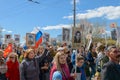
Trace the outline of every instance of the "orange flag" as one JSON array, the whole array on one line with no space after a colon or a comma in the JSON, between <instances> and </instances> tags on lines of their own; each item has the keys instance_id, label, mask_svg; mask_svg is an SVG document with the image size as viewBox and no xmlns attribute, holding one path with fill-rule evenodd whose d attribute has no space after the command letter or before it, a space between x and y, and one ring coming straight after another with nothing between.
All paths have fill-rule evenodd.
<instances>
[{"instance_id":1,"label":"orange flag","mask_svg":"<svg viewBox=\"0 0 120 80\"><path fill-rule=\"evenodd\" d=\"M5 59L9 54L10 53L12 52L12 44L8 44L8 45L4 51L4 54L3 55Z\"/></svg>"}]
</instances>

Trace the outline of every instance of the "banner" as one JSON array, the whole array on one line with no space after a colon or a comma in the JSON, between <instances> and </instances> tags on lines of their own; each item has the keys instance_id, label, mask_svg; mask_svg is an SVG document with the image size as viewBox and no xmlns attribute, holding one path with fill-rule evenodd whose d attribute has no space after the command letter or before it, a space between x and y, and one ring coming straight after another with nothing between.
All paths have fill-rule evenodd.
<instances>
[{"instance_id":1,"label":"banner","mask_svg":"<svg viewBox=\"0 0 120 80\"><path fill-rule=\"evenodd\" d=\"M7 44L11 42L12 36L11 34L6 34L5 37L5 43Z\"/></svg>"},{"instance_id":2,"label":"banner","mask_svg":"<svg viewBox=\"0 0 120 80\"><path fill-rule=\"evenodd\" d=\"M26 33L26 43L28 47L35 47L35 42L36 44L35 40L36 42L35 38L36 40L36 35L32 33Z\"/></svg>"},{"instance_id":3,"label":"banner","mask_svg":"<svg viewBox=\"0 0 120 80\"><path fill-rule=\"evenodd\" d=\"M12 51L12 44L11 43L9 44L8 45L4 51L3 57L6 58Z\"/></svg>"},{"instance_id":4,"label":"banner","mask_svg":"<svg viewBox=\"0 0 120 80\"><path fill-rule=\"evenodd\" d=\"M15 43L20 43L20 35L16 34L15 33L14 38Z\"/></svg>"},{"instance_id":5,"label":"banner","mask_svg":"<svg viewBox=\"0 0 120 80\"><path fill-rule=\"evenodd\" d=\"M82 37L81 28L79 27L73 27L72 32L72 47L75 49L79 49L80 46L82 41Z\"/></svg>"},{"instance_id":6,"label":"banner","mask_svg":"<svg viewBox=\"0 0 120 80\"><path fill-rule=\"evenodd\" d=\"M62 40L66 42L70 41L70 29L64 28L63 27L62 36Z\"/></svg>"},{"instance_id":7,"label":"banner","mask_svg":"<svg viewBox=\"0 0 120 80\"><path fill-rule=\"evenodd\" d=\"M45 42L45 43L50 41L50 35L48 33L44 33L43 38L43 42Z\"/></svg>"}]
</instances>

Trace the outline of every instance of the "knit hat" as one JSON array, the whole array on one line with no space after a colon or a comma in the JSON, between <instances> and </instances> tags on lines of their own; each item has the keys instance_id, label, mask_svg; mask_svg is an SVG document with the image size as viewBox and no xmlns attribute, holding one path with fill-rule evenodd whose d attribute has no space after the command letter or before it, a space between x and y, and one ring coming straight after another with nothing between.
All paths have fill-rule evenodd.
<instances>
[{"instance_id":1,"label":"knit hat","mask_svg":"<svg viewBox=\"0 0 120 80\"><path fill-rule=\"evenodd\" d=\"M53 74L52 80L62 80L62 75L60 71L55 71Z\"/></svg>"}]
</instances>

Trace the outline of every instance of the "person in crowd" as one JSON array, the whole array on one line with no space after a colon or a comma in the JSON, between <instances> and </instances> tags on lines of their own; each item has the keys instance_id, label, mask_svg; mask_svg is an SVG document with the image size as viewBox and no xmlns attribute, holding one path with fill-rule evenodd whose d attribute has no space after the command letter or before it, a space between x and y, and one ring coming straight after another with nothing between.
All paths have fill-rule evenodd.
<instances>
[{"instance_id":1,"label":"person in crowd","mask_svg":"<svg viewBox=\"0 0 120 80\"><path fill-rule=\"evenodd\" d=\"M3 52L4 51L0 50L0 80L7 80L6 75L5 77L5 73L7 72L7 66L3 57Z\"/></svg>"},{"instance_id":2,"label":"person in crowd","mask_svg":"<svg viewBox=\"0 0 120 80\"><path fill-rule=\"evenodd\" d=\"M18 55L16 53L12 52L11 52L8 57L6 64L7 64L8 69L6 73L6 76L8 80L20 80L19 68Z\"/></svg>"},{"instance_id":3,"label":"person in crowd","mask_svg":"<svg viewBox=\"0 0 120 80\"><path fill-rule=\"evenodd\" d=\"M70 74L73 67L71 60L71 52L72 51L68 50L68 48L64 48L66 49L64 50L67 58L66 57L67 63L67 64L69 68Z\"/></svg>"},{"instance_id":4,"label":"person in crowd","mask_svg":"<svg viewBox=\"0 0 120 80\"><path fill-rule=\"evenodd\" d=\"M76 61L76 66L72 69L72 73L76 72L77 74L76 80L86 80L86 76L83 65L84 63L84 57L80 55L78 55ZM75 72L75 70L76 70L76 71Z\"/></svg>"},{"instance_id":5,"label":"person in crowd","mask_svg":"<svg viewBox=\"0 0 120 80\"><path fill-rule=\"evenodd\" d=\"M53 61L53 65L50 72L50 80L52 80L54 72L56 71L60 71L62 75L62 80L74 80L73 76L75 75L72 75L71 77L69 70L66 60L66 54L62 51L60 52L58 52L55 56Z\"/></svg>"},{"instance_id":6,"label":"person in crowd","mask_svg":"<svg viewBox=\"0 0 120 80\"><path fill-rule=\"evenodd\" d=\"M93 49L93 44L91 44L90 48L86 57L87 60L90 68L91 68L90 77L90 78L95 75L96 71L96 67L95 58L97 57L92 54L96 54L94 48Z\"/></svg>"},{"instance_id":7,"label":"person in crowd","mask_svg":"<svg viewBox=\"0 0 120 80\"><path fill-rule=\"evenodd\" d=\"M40 61L39 65L40 71L40 75L39 76L40 80L48 80L49 74L49 69L51 64L50 64L52 61L51 55L50 55L49 51L42 46L39 46L38 51L37 57L38 56L40 56Z\"/></svg>"},{"instance_id":8,"label":"person in crowd","mask_svg":"<svg viewBox=\"0 0 120 80\"><path fill-rule=\"evenodd\" d=\"M33 49L27 49L25 52L24 59L20 65L20 80L39 80L39 70L40 72L39 67L39 58L35 58L35 54Z\"/></svg>"},{"instance_id":9,"label":"person in crowd","mask_svg":"<svg viewBox=\"0 0 120 80\"><path fill-rule=\"evenodd\" d=\"M120 78L120 64L119 66L120 58L120 53L119 48L118 50L116 46L109 46L108 49L109 53L108 51L109 61L103 66L101 75L102 79L100 80L119 80Z\"/></svg>"},{"instance_id":10,"label":"person in crowd","mask_svg":"<svg viewBox=\"0 0 120 80\"><path fill-rule=\"evenodd\" d=\"M20 47L17 47L16 54L17 52L18 58L19 58L21 54L22 50Z\"/></svg>"},{"instance_id":11,"label":"person in crowd","mask_svg":"<svg viewBox=\"0 0 120 80\"><path fill-rule=\"evenodd\" d=\"M104 50L105 50L105 46L103 45L102 45L98 48L99 50L99 52L97 58L97 63L96 61L97 66L100 65L102 67L101 59L102 61L102 59L105 55Z\"/></svg>"},{"instance_id":12,"label":"person in crowd","mask_svg":"<svg viewBox=\"0 0 120 80\"><path fill-rule=\"evenodd\" d=\"M23 61L25 52L23 49L21 52L21 54L19 58L19 62L21 63Z\"/></svg>"}]
</instances>

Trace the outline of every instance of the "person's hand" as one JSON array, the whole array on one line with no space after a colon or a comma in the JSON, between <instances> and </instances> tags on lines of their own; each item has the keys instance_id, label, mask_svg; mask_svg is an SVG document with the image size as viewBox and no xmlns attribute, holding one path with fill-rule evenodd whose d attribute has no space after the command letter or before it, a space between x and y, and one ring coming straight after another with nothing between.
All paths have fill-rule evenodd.
<instances>
[{"instance_id":1,"label":"person's hand","mask_svg":"<svg viewBox=\"0 0 120 80\"><path fill-rule=\"evenodd\" d=\"M88 62L87 62L89 66L90 64L89 60Z\"/></svg>"},{"instance_id":2,"label":"person's hand","mask_svg":"<svg viewBox=\"0 0 120 80\"><path fill-rule=\"evenodd\" d=\"M49 68L46 66L42 67L41 68L41 69L45 69L45 70Z\"/></svg>"},{"instance_id":3,"label":"person's hand","mask_svg":"<svg viewBox=\"0 0 120 80\"><path fill-rule=\"evenodd\" d=\"M76 73L73 73L72 72L71 77L76 78L77 76L77 74Z\"/></svg>"}]
</instances>

